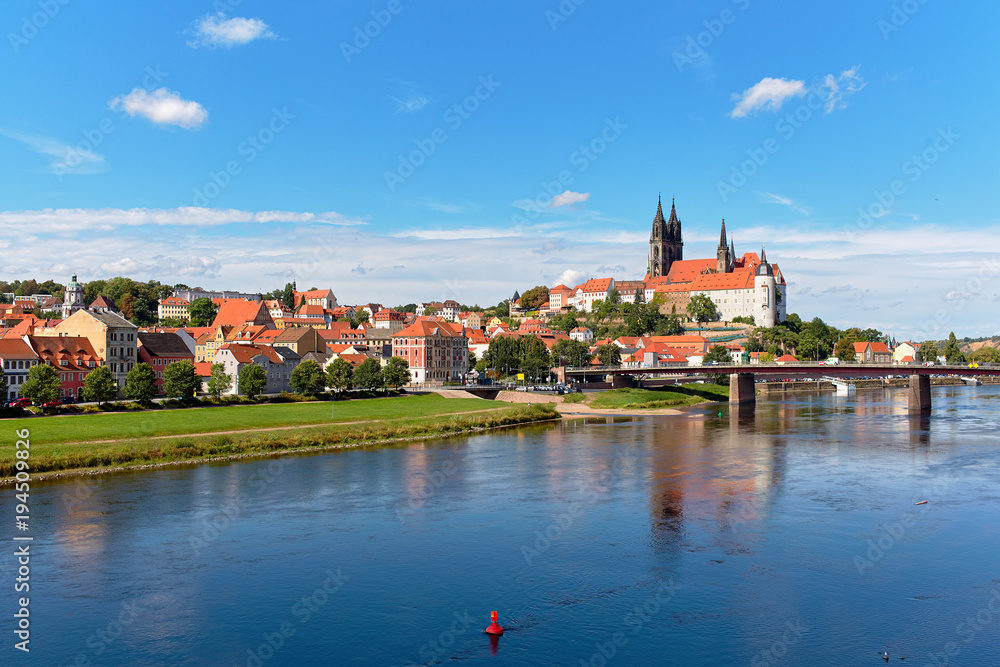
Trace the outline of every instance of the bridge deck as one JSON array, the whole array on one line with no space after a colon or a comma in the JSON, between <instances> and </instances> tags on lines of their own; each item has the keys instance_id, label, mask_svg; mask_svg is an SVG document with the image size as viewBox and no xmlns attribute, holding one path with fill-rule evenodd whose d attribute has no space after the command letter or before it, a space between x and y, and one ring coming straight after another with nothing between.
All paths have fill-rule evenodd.
<instances>
[{"instance_id":1,"label":"bridge deck","mask_svg":"<svg viewBox=\"0 0 1000 667\"><path fill-rule=\"evenodd\" d=\"M614 375L674 376L679 377L694 375L748 373L755 375L789 378L820 377L854 378L922 375L963 376L1000 376L1000 367L996 366L972 368L965 366L907 366L852 364L835 365L798 364L794 365L722 365L679 367L623 368L617 367L565 368L566 376L575 378Z\"/></svg>"}]
</instances>

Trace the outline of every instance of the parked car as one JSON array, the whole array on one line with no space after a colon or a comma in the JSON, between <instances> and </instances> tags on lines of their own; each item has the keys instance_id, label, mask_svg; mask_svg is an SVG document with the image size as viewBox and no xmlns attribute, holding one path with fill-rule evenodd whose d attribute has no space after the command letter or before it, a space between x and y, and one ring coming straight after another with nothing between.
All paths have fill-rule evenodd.
<instances>
[{"instance_id":1,"label":"parked car","mask_svg":"<svg viewBox=\"0 0 1000 667\"><path fill-rule=\"evenodd\" d=\"M61 399L61 403L65 405L69 405L74 404L76 403L76 399L72 396L66 396Z\"/></svg>"},{"instance_id":2,"label":"parked car","mask_svg":"<svg viewBox=\"0 0 1000 667\"><path fill-rule=\"evenodd\" d=\"M62 406L62 401L57 399L57 400L46 401L42 403L42 408L54 408Z\"/></svg>"},{"instance_id":3,"label":"parked car","mask_svg":"<svg viewBox=\"0 0 1000 667\"><path fill-rule=\"evenodd\" d=\"M31 406L31 400L27 398L19 398L9 402L7 405L9 407L16 407L25 408Z\"/></svg>"}]
</instances>

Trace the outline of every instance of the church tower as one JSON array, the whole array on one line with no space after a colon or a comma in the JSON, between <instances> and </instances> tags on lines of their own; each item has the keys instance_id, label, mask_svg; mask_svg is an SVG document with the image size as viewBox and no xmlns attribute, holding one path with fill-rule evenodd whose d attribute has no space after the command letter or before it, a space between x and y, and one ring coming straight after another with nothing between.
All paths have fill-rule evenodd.
<instances>
[{"instance_id":1,"label":"church tower","mask_svg":"<svg viewBox=\"0 0 1000 667\"><path fill-rule=\"evenodd\" d=\"M720 241L717 251L716 273L732 273L734 266L734 252L727 241L725 223L723 218L721 230Z\"/></svg>"},{"instance_id":2,"label":"church tower","mask_svg":"<svg viewBox=\"0 0 1000 667\"><path fill-rule=\"evenodd\" d=\"M669 220L665 220L662 209L662 200L658 198L658 205L652 228L650 241L649 272L651 277L668 276L672 263L683 259L683 246L681 230L681 223L677 217L673 200Z\"/></svg>"},{"instance_id":3,"label":"church tower","mask_svg":"<svg viewBox=\"0 0 1000 667\"><path fill-rule=\"evenodd\" d=\"M77 311L85 309L83 287L77 280L77 275L73 274L71 281L64 289L63 306L63 320Z\"/></svg>"}]
</instances>

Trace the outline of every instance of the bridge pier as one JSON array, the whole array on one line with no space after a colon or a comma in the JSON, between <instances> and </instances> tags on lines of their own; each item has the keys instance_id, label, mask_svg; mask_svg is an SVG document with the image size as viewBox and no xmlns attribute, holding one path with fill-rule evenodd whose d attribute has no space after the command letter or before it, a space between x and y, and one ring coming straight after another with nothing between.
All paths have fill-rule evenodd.
<instances>
[{"instance_id":1,"label":"bridge pier","mask_svg":"<svg viewBox=\"0 0 1000 667\"><path fill-rule=\"evenodd\" d=\"M931 405L930 378L928 375L910 375L910 379L908 397L908 411L911 413L921 413L931 411Z\"/></svg>"},{"instance_id":2,"label":"bridge pier","mask_svg":"<svg viewBox=\"0 0 1000 667\"><path fill-rule=\"evenodd\" d=\"M753 373L734 373L730 375L730 389L729 400L730 404L745 404L743 405L755 404L755 394L754 377Z\"/></svg>"}]
</instances>

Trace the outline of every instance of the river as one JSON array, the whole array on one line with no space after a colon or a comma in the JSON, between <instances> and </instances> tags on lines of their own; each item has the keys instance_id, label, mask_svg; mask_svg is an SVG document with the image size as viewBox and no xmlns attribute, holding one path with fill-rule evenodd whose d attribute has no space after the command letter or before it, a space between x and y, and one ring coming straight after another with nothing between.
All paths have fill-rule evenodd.
<instances>
[{"instance_id":1,"label":"river","mask_svg":"<svg viewBox=\"0 0 1000 667\"><path fill-rule=\"evenodd\" d=\"M593 418L385 448L140 471L34 484L32 492L31 653L16 651L7 630L4 665L392 665L454 663L466 665L876 665L884 652L911 665L999 665L1000 644L1000 387L935 387L930 419L908 417L905 391L864 391L845 399L823 393L758 404L754 416L731 414L728 406L695 409L681 417ZM9 552L0 561L4 626L10 630L16 562ZM494 645L483 632L493 609L508 631ZM11 546L13 489L4 489L5 538Z\"/></svg>"}]
</instances>

